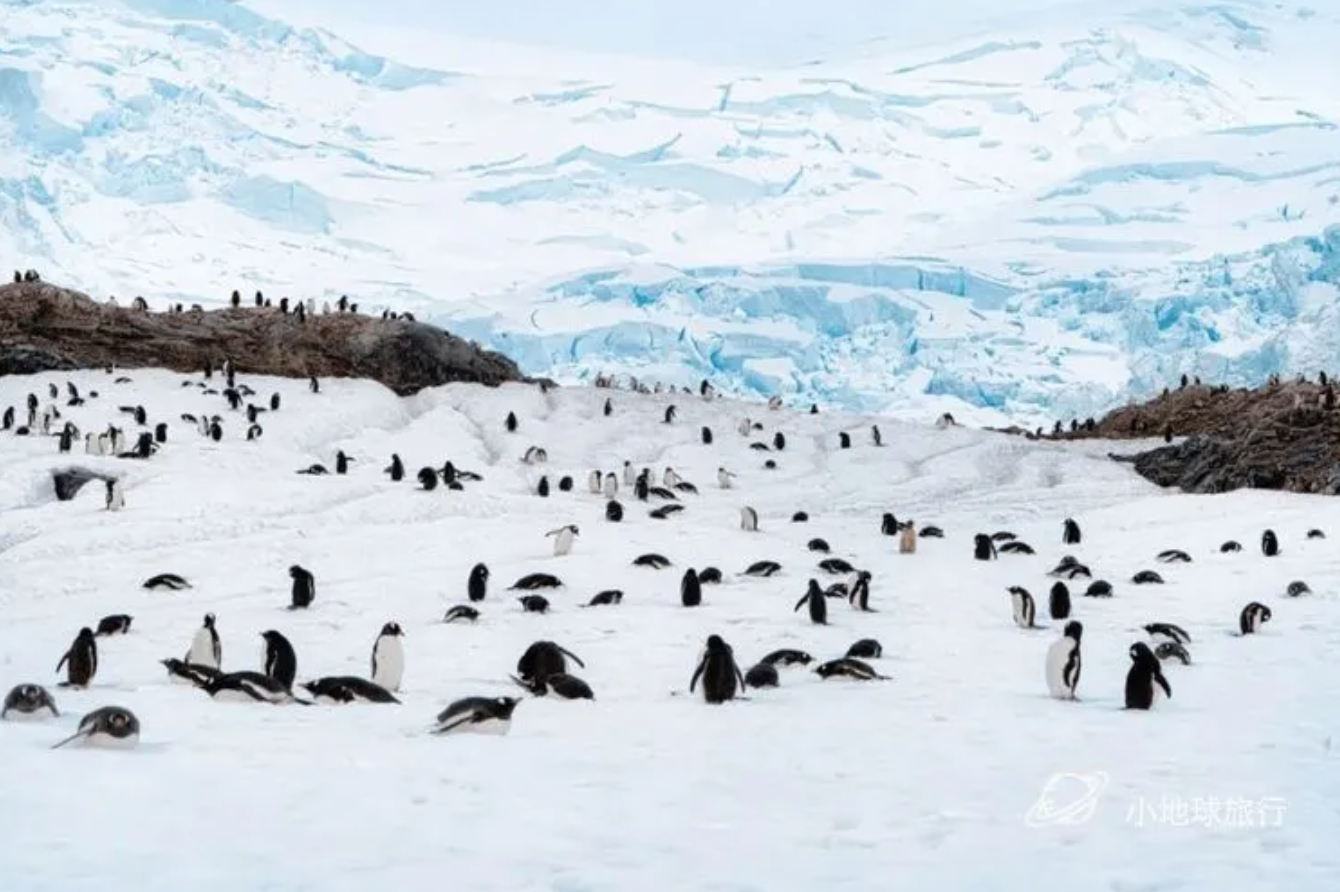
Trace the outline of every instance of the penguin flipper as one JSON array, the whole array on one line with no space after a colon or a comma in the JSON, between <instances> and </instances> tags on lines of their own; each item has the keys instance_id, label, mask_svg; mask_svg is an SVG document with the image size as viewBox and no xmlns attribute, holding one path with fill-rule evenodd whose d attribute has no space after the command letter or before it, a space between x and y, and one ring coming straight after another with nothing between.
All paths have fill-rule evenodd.
<instances>
[{"instance_id":1,"label":"penguin flipper","mask_svg":"<svg viewBox=\"0 0 1340 892\"><path fill-rule=\"evenodd\" d=\"M810 596L808 592L798 601L793 609L793 612L798 612L801 607L808 602Z\"/></svg>"},{"instance_id":2,"label":"penguin flipper","mask_svg":"<svg viewBox=\"0 0 1340 892\"><path fill-rule=\"evenodd\" d=\"M577 664L583 668L586 668L584 662L574 654L561 646L559 646L559 650L568 657L574 660Z\"/></svg>"},{"instance_id":3,"label":"penguin flipper","mask_svg":"<svg viewBox=\"0 0 1340 892\"><path fill-rule=\"evenodd\" d=\"M74 734L68 737L51 747L51 749L55 749L60 748L80 738L85 737L90 733L90 729L81 729Z\"/></svg>"},{"instance_id":4,"label":"penguin flipper","mask_svg":"<svg viewBox=\"0 0 1340 892\"><path fill-rule=\"evenodd\" d=\"M695 691L696 685L705 670L706 664L706 659L701 660L692 676L689 688L689 693L691 694Z\"/></svg>"},{"instance_id":5,"label":"penguin flipper","mask_svg":"<svg viewBox=\"0 0 1340 892\"><path fill-rule=\"evenodd\" d=\"M1165 676L1161 672L1155 676L1155 681L1164 691L1166 696L1170 699L1172 698L1172 693L1170 685Z\"/></svg>"},{"instance_id":6,"label":"penguin flipper","mask_svg":"<svg viewBox=\"0 0 1340 892\"><path fill-rule=\"evenodd\" d=\"M55 672L60 672L62 668L70 658L72 651L67 651L62 657L60 661L55 669Z\"/></svg>"}]
</instances>

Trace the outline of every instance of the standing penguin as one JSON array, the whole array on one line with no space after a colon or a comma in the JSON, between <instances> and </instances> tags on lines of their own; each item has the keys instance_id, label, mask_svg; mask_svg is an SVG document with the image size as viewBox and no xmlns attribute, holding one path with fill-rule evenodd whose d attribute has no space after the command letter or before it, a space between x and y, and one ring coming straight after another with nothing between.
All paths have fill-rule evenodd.
<instances>
[{"instance_id":1,"label":"standing penguin","mask_svg":"<svg viewBox=\"0 0 1340 892\"><path fill-rule=\"evenodd\" d=\"M293 581L291 592L291 603L289 609L304 609L309 607L315 599L315 585L313 573L298 565L292 565L289 569L289 574Z\"/></svg>"},{"instance_id":2,"label":"standing penguin","mask_svg":"<svg viewBox=\"0 0 1340 892\"><path fill-rule=\"evenodd\" d=\"M467 591L468 599L472 602L478 602L486 599L487 585L490 573L489 568L481 561L472 567L467 583Z\"/></svg>"},{"instance_id":3,"label":"standing penguin","mask_svg":"<svg viewBox=\"0 0 1340 892\"><path fill-rule=\"evenodd\" d=\"M732 488L732 482L734 475L724 468L718 468L717 475L718 484L721 489L728 489Z\"/></svg>"},{"instance_id":4,"label":"standing penguin","mask_svg":"<svg viewBox=\"0 0 1340 892\"><path fill-rule=\"evenodd\" d=\"M1079 544L1081 541L1081 531L1077 522L1070 518L1064 520L1063 531L1063 544Z\"/></svg>"},{"instance_id":5,"label":"standing penguin","mask_svg":"<svg viewBox=\"0 0 1340 892\"><path fill-rule=\"evenodd\" d=\"M1008 591L1011 596L1014 623L1021 628L1029 629L1036 628L1035 622L1036 606L1032 595L1025 588L1018 586L1011 586Z\"/></svg>"},{"instance_id":6,"label":"standing penguin","mask_svg":"<svg viewBox=\"0 0 1340 892\"><path fill-rule=\"evenodd\" d=\"M989 535L980 533L975 535L974 540L974 558L977 560L993 560L997 558L997 551L993 541Z\"/></svg>"},{"instance_id":7,"label":"standing penguin","mask_svg":"<svg viewBox=\"0 0 1340 892\"><path fill-rule=\"evenodd\" d=\"M690 567L685 572L681 580L681 602L683 607L693 607L700 606L702 602L702 595L701 582L695 569Z\"/></svg>"},{"instance_id":8,"label":"standing penguin","mask_svg":"<svg viewBox=\"0 0 1340 892\"><path fill-rule=\"evenodd\" d=\"M916 550L916 533L914 521L908 520L901 530L899 544L899 552L903 554L913 554Z\"/></svg>"},{"instance_id":9,"label":"standing penguin","mask_svg":"<svg viewBox=\"0 0 1340 892\"><path fill-rule=\"evenodd\" d=\"M735 661L732 648L718 634L708 636L705 649L691 679L689 691L693 692L700 678L703 683L703 697L708 704L719 704L734 699L739 691L745 687L744 677Z\"/></svg>"},{"instance_id":10,"label":"standing penguin","mask_svg":"<svg viewBox=\"0 0 1340 892\"><path fill-rule=\"evenodd\" d=\"M1071 621L1065 625L1063 636L1051 644L1047 652L1045 666L1046 681L1051 696L1058 699L1069 700L1077 699L1075 694L1081 671L1081 657L1080 644L1083 630L1081 622Z\"/></svg>"},{"instance_id":11,"label":"standing penguin","mask_svg":"<svg viewBox=\"0 0 1340 892\"><path fill-rule=\"evenodd\" d=\"M637 475L630 460L625 460L623 466L623 482L625 486L634 486Z\"/></svg>"},{"instance_id":12,"label":"standing penguin","mask_svg":"<svg viewBox=\"0 0 1340 892\"><path fill-rule=\"evenodd\" d=\"M517 417L513 411L509 411L505 420L505 427L508 433L515 433L518 428L518 421Z\"/></svg>"},{"instance_id":13,"label":"standing penguin","mask_svg":"<svg viewBox=\"0 0 1340 892\"><path fill-rule=\"evenodd\" d=\"M616 497L619 489L618 477L612 472L607 472L604 476L600 490L607 499L612 499Z\"/></svg>"},{"instance_id":14,"label":"standing penguin","mask_svg":"<svg viewBox=\"0 0 1340 892\"><path fill-rule=\"evenodd\" d=\"M296 677L297 663L296 653L290 642L279 631L269 630L261 634L265 644L263 668L265 675L280 683L287 689L291 689Z\"/></svg>"},{"instance_id":15,"label":"standing penguin","mask_svg":"<svg viewBox=\"0 0 1340 892\"><path fill-rule=\"evenodd\" d=\"M1271 620L1273 615L1269 607L1258 602L1251 602L1242 609L1239 619L1239 630L1242 635L1256 634L1264 623Z\"/></svg>"},{"instance_id":16,"label":"standing penguin","mask_svg":"<svg viewBox=\"0 0 1340 892\"><path fill-rule=\"evenodd\" d=\"M741 519L740 524L742 530L752 532L758 532L758 516L756 511L752 507L746 506L741 509Z\"/></svg>"},{"instance_id":17,"label":"standing penguin","mask_svg":"<svg viewBox=\"0 0 1340 892\"><path fill-rule=\"evenodd\" d=\"M603 415L607 417L611 416L613 411L612 402L608 397L603 404Z\"/></svg>"},{"instance_id":18,"label":"standing penguin","mask_svg":"<svg viewBox=\"0 0 1340 892\"><path fill-rule=\"evenodd\" d=\"M213 669L221 669L221 641L215 626L215 616L212 612L204 616L202 626L197 630L185 659L186 663L199 666L206 666Z\"/></svg>"},{"instance_id":19,"label":"standing penguin","mask_svg":"<svg viewBox=\"0 0 1340 892\"><path fill-rule=\"evenodd\" d=\"M865 570L860 570L853 581L848 585L848 601L856 610L864 612L877 612L869 607L870 585L872 574Z\"/></svg>"},{"instance_id":20,"label":"standing penguin","mask_svg":"<svg viewBox=\"0 0 1340 892\"><path fill-rule=\"evenodd\" d=\"M1160 690L1170 699L1172 695L1170 686L1162 671L1160 661L1145 643L1137 642L1128 649L1133 664L1128 671L1125 686L1125 709L1149 710L1156 701Z\"/></svg>"},{"instance_id":21,"label":"standing penguin","mask_svg":"<svg viewBox=\"0 0 1340 892\"><path fill-rule=\"evenodd\" d=\"M350 459L342 450L338 450L336 458L336 475L347 475L349 463L354 459Z\"/></svg>"},{"instance_id":22,"label":"standing penguin","mask_svg":"<svg viewBox=\"0 0 1340 892\"><path fill-rule=\"evenodd\" d=\"M1262 551L1264 555L1270 557L1277 556L1279 552L1279 546L1277 537L1273 530L1267 529L1262 535L1261 544Z\"/></svg>"},{"instance_id":23,"label":"standing penguin","mask_svg":"<svg viewBox=\"0 0 1340 892\"><path fill-rule=\"evenodd\" d=\"M107 511L120 511L124 506L124 495L119 480L105 480L106 492L105 503Z\"/></svg>"},{"instance_id":24,"label":"standing penguin","mask_svg":"<svg viewBox=\"0 0 1340 892\"><path fill-rule=\"evenodd\" d=\"M827 625L827 611L826 598L822 589L817 580L810 578L807 591L795 605L792 612L796 612L803 606L808 604L808 613L812 624Z\"/></svg>"},{"instance_id":25,"label":"standing penguin","mask_svg":"<svg viewBox=\"0 0 1340 892\"><path fill-rule=\"evenodd\" d=\"M88 686L96 675L98 659L96 640L92 628L83 627L55 669L58 673L63 666L67 667L67 680L60 686L84 688Z\"/></svg>"},{"instance_id":26,"label":"standing penguin","mask_svg":"<svg viewBox=\"0 0 1340 892\"><path fill-rule=\"evenodd\" d=\"M574 524L569 524L546 533L546 537L554 537L553 553L555 557L568 555L572 549L575 537L579 535L579 527Z\"/></svg>"},{"instance_id":27,"label":"standing penguin","mask_svg":"<svg viewBox=\"0 0 1340 892\"><path fill-rule=\"evenodd\" d=\"M404 669L403 631L397 622L387 622L383 627L373 646L371 658L371 678L372 682L389 691L399 691Z\"/></svg>"},{"instance_id":28,"label":"standing penguin","mask_svg":"<svg viewBox=\"0 0 1340 892\"><path fill-rule=\"evenodd\" d=\"M391 464L383 471L388 474L393 482L400 482L404 477L405 472L403 463L398 454L391 455Z\"/></svg>"},{"instance_id":29,"label":"standing penguin","mask_svg":"<svg viewBox=\"0 0 1340 892\"><path fill-rule=\"evenodd\" d=\"M1058 580L1051 588L1049 599L1049 614L1053 620L1063 620L1069 618L1071 611L1071 603L1070 592L1064 582Z\"/></svg>"}]
</instances>

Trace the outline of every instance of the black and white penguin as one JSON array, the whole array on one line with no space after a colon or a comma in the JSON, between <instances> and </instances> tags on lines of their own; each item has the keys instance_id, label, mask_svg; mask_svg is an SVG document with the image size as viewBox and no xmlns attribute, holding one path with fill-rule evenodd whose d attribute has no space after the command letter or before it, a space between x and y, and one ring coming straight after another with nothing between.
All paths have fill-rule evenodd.
<instances>
[{"instance_id":1,"label":"black and white penguin","mask_svg":"<svg viewBox=\"0 0 1340 892\"><path fill-rule=\"evenodd\" d=\"M746 688L755 688L778 687L780 680L778 669L772 664L760 662L745 672L743 678L743 683Z\"/></svg>"},{"instance_id":2,"label":"black and white penguin","mask_svg":"<svg viewBox=\"0 0 1340 892\"><path fill-rule=\"evenodd\" d=\"M1268 529L1262 534L1261 541L1261 546L1263 554L1268 557L1278 556L1279 552L1279 545L1277 537L1273 530Z\"/></svg>"},{"instance_id":3,"label":"black and white penguin","mask_svg":"<svg viewBox=\"0 0 1340 892\"><path fill-rule=\"evenodd\" d=\"M879 426L876 424L871 424L871 437L873 445L880 448L883 445L882 440L882 435Z\"/></svg>"},{"instance_id":4,"label":"black and white penguin","mask_svg":"<svg viewBox=\"0 0 1340 892\"><path fill-rule=\"evenodd\" d=\"M701 442L705 445L710 445L714 442L713 430L708 426L701 426L700 436Z\"/></svg>"},{"instance_id":5,"label":"black and white penguin","mask_svg":"<svg viewBox=\"0 0 1340 892\"><path fill-rule=\"evenodd\" d=\"M827 606L825 594L817 580L811 578L808 583L807 591L795 604L792 612L798 612L801 607L808 605L808 614L812 623L820 625L827 625Z\"/></svg>"},{"instance_id":6,"label":"black and white penguin","mask_svg":"<svg viewBox=\"0 0 1340 892\"><path fill-rule=\"evenodd\" d=\"M644 566L659 570L664 569L671 565L671 561L664 556L656 553L648 553L639 556L632 561L633 566Z\"/></svg>"},{"instance_id":7,"label":"black and white penguin","mask_svg":"<svg viewBox=\"0 0 1340 892\"><path fill-rule=\"evenodd\" d=\"M1184 551L1177 549L1167 549L1162 551L1156 556L1156 560L1163 563L1187 563L1192 562L1191 556Z\"/></svg>"},{"instance_id":8,"label":"black and white penguin","mask_svg":"<svg viewBox=\"0 0 1340 892\"><path fill-rule=\"evenodd\" d=\"M105 506L107 511L121 511L124 507L124 493L119 480L114 479L104 481L106 489L105 500Z\"/></svg>"},{"instance_id":9,"label":"black and white penguin","mask_svg":"<svg viewBox=\"0 0 1340 892\"><path fill-rule=\"evenodd\" d=\"M134 618L126 614L114 614L103 617L96 626L95 637L109 636L119 634L128 634Z\"/></svg>"},{"instance_id":10,"label":"black and white penguin","mask_svg":"<svg viewBox=\"0 0 1340 892\"><path fill-rule=\"evenodd\" d=\"M550 485L547 476L541 476L536 489L536 494L541 497L547 498L550 494Z\"/></svg>"},{"instance_id":11,"label":"black and white penguin","mask_svg":"<svg viewBox=\"0 0 1340 892\"><path fill-rule=\"evenodd\" d=\"M548 588L557 588L563 585L562 581L554 575L545 573L532 573L519 578L508 590L516 590L531 591Z\"/></svg>"},{"instance_id":12,"label":"black and white penguin","mask_svg":"<svg viewBox=\"0 0 1340 892\"><path fill-rule=\"evenodd\" d=\"M282 634L275 630L268 630L260 635L265 641L263 667L264 674L282 685L287 690L291 690L296 678L297 666L296 652L290 642Z\"/></svg>"},{"instance_id":13,"label":"black and white penguin","mask_svg":"<svg viewBox=\"0 0 1340 892\"><path fill-rule=\"evenodd\" d=\"M814 672L824 679L837 678L848 678L861 681L878 680L888 680L888 677L879 673L861 659L852 657L843 657L827 661L815 667Z\"/></svg>"},{"instance_id":14,"label":"black and white penguin","mask_svg":"<svg viewBox=\"0 0 1340 892\"><path fill-rule=\"evenodd\" d=\"M130 710L119 706L104 706L90 712L81 719L76 733L54 745L52 749L59 748L74 742L86 747L113 749L132 749L138 744L140 735L140 721Z\"/></svg>"},{"instance_id":15,"label":"black and white penguin","mask_svg":"<svg viewBox=\"0 0 1340 892\"><path fill-rule=\"evenodd\" d=\"M713 566L708 566L699 571L697 575L700 583L704 585L711 584L721 584L723 576L720 570Z\"/></svg>"},{"instance_id":16,"label":"black and white penguin","mask_svg":"<svg viewBox=\"0 0 1340 892\"><path fill-rule=\"evenodd\" d=\"M1233 540L1230 540L1223 543L1219 548L1220 553L1233 553L1240 552L1242 548L1241 544Z\"/></svg>"},{"instance_id":17,"label":"black and white penguin","mask_svg":"<svg viewBox=\"0 0 1340 892\"><path fill-rule=\"evenodd\" d=\"M315 595L315 584L314 575L306 569L298 565L292 565L289 569L289 574L292 580L290 610L308 608L313 603Z\"/></svg>"},{"instance_id":18,"label":"black and white penguin","mask_svg":"<svg viewBox=\"0 0 1340 892\"><path fill-rule=\"evenodd\" d=\"M515 680L524 686L528 686L551 675L567 672L567 660L570 659L585 669L585 663L575 654L553 641L546 640L532 642L517 661Z\"/></svg>"},{"instance_id":19,"label":"black and white penguin","mask_svg":"<svg viewBox=\"0 0 1340 892\"><path fill-rule=\"evenodd\" d=\"M881 534L887 536L893 536L898 534L900 527L895 515L890 512L884 512L881 518Z\"/></svg>"},{"instance_id":20,"label":"black and white penguin","mask_svg":"<svg viewBox=\"0 0 1340 892\"><path fill-rule=\"evenodd\" d=\"M522 686L535 696L542 697L551 694L560 699L567 700L594 700L594 693L586 681L576 676L563 672L549 674Z\"/></svg>"},{"instance_id":21,"label":"black and white penguin","mask_svg":"<svg viewBox=\"0 0 1340 892\"><path fill-rule=\"evenodd\" d=\"M739 691L746 686L746 681L735 660L733 650L720 636L713 634L708 636L705 648L691 678L689 692L693 693L700 679L702 680L704 700L710 704L719 704L734 699Z\"/></svg>"},{"instance_id":22,"label":"black and white penguin","mask_svg":"<svg viewBox=\"0 0 1340 892\"><path fill-rule=\"evenodd\" d=\"M216 617L212 612L204 616L202 625L195 634L184 660L186 663L216 669L221 669L221 641L215 626Z\"/></svg>"},{"instance_id":23,"label":"black and white penguin","mask_svg":"<svg viewBox=\"0 0 1340 892\"><path fill-rule=\"evenodd\" d=\"M866 638L854 642L847 650L845 657L863 659L878 659L882 657L882 645L877 639Z\"/></svg>"},{"instance_id":24,"label":"black and white penguin","mask_svg":"<svg viewBox=\"0 0 1340 892\"><path fill-rule=\"evenodd\" d=\"M690 567L685 572L681 580L680 590L682 607L696 607L702 605L702 592L700 580L695 569Z\"/></svg>"},{"instance_id":25,"label":"black and white penguin","mask_svg":"<svg viewBox=\"0 0 1340 892\"><path fill-rule=\"evenodd\" d=\"M198 666L176 658L170 658L159 661L167 670L170 681L188 683L198 687L203 688L211 681L222 673L218 670L205 666Z\"/></svg>"},{"instance_id":26,"label":"black and white penguin","mask_svg":"<svg viewBox=\"0 0 1340 892\"><path fill-rule=\"evenodd\" d=\"M1181 627L1172 623L1157 622L1144 625L1143 629L1147 632L1153 645L1169 642L1184 646L1191 643L1191 636Z\"/></svg>"},{"instance_id":27,"label":"black and white penguin","mask_svg":"<svg viewBox=\"0 0 1340 892\"><path fill-rule=\"evenodd\" d=\"M385 688L375 682L352 676L328 676L303 683L301 687L308 691L316 702L329 704L370 703L401 703L398 699Z\"/></svg>"},{"instance_id":28,"label":"black and white penguin","mask_svg":"<svg viewBox=\"0 0 1340 892\"><path fill-rule=\"evenodd\" d=\"M575 539L579 534L579 527L574 524L569 524L550 531L545 536L554 538L553 549L554 556L566 556L571 552Z\"/></svg>"},{"instance_id":29,"label":"black and white penguin","mask_svg":"<svg viewBox=\"0 0 1340 892\"><path fill-rule=\"evenodd\" d=\"M398 454L392 454L391 459L391 463L384 469L384 473L388 474L393 482L399 482L403 480L405 472L403 462Z\"/></svg>"},{"instance_id":30,"label":"black and white penguin","mask_svg":"<svg viewBox=\"0 0 1340 892\"><path fill-rule=\"evenodd\" d=\"M290 686L264 673L246 670L229 673L220 673L206 683L203 689L212 699L219 701L244 702L260 702L274 704L308 703L294 696Z\"/></svg>"},{"instance_id":31,"label":"black and white penguin","mask_svg":"<svg viewBox=\"0 0 1340 892\"><path fill-rule=\"evenodd\" d=\"M1063 526L1063 534L1062 538L1063 544L1071 545L1074 544L1080 544L1082 537L1081 530L1077 522L1071 518L1065 518Z\"/></svg>"},{"instance_id":32,"label":"black and white penguin","mask_svg":"<svg viewBox=\"0 0 1340 892\"><path fill-rule=\"evenodd\" d=\"M818 567L828 573L833 574L850 574L855 572L855 568L846 560L839 558L828 558L818 563Z\"/></svg>"},{"instance_id":33,"label":"black and white penguin","mask_svg":"<svg viewBox=\"0 0 1340 892\"><path fill-rule=\"evenodd\" d=\"M784 451L786 444L786 438L782 432L779 431L774 434L773 443L774 448L778 451Z\"/></svg>"},{"instance_id":34,"label":"black and white penguin","mask_svg":"<svg viewBox=\"0 0 1340 892\"><path fill-rule=\"evenodd\" d=\"M373 646L371 657L371 680L377 685L389 691L399 691L403 676L405 659L403 644L403 631L397 622L389 622L384 625Z\"/></svg>"},{"instance_id":35,"label":"black and white penguin","mask_svg":"<svg viewBox=\"0 0 1340 892\"><path fill-rule=\"evenodd\" d=\"M617 475L612 472L606 472L601 480L598 490L608 499L613 499L617 496L619 489L619 481Z\"/></svg>"},{"instance_id":36,"label":"black and white penguin","mask_svg":"<svg viewBox=\"0 0 1340 892\"><path fill-rule=\"evenodd\" d=\"M64 687L86 688L96 675L98 664L98 654L95 636L92 628L84 627L79 632L70 647L62 657L56 668L59 673L62 667L67 667L67 680L60 685Z\"/></svg>"},{"instance_id":37,"label":"black and white penguin","mask_svg":"<svg viewBox=\"0 0 1340 892\"><path fill-rule=\"evenodd\" d=\"M510 433L514 433L518 430L519 423L515 412L509 411L505 420L505 429Z\"/></svg>"},{"instance_id":38,"label":"black and white penguin","mask_svg":"<svg viewBox=\"0 0 1340 892\"><path fill-rule=\"evenodd\" d=\"M1131 581L1136 584L1163 584L1164 581L1160 574L1151 570L1142 570L1134 574Z\"/></svg>"},{"instance_id":39,"label":"black and white penguin","mask_svg":"<svg viewBox=\"0 0 1340 892\"><path fill-rule=\"evenodd\" d=\"M750 532L758 532L758 516L756 511L752 507L746 506L741 509L741 518L740 525L742 530Z\"/></svg>"},{"instance_id":40,"label":"black and white penguin","mask_svg":"<svg viewBox=\"0 0 1340 892\"><path fill-rule=\"evenodd\" d=\"M1239 618L1239 630L1242 635L1254 634L1260 631L1263 624L1271 620L1273 616L1271 609L1265 605L1258 602L1251 602L1242 609Z\"/></svg>"},{"instance_id":41,"label":"black and white penguin","mask_svg":"<svg viewBox=\"0 0 1340 892\"><path fill-rule=\"evenodd\" d=\"M1304 581L1300 580L1296 580L1289 583L1285 593L1287 597L1298 597L1312 592L1309 585Z\"/></svg>"},{"instance_id":42,"label":"black and white penguin","mask_svg":"<svg viewBox=\"0 0 1340 892\"><path fill-rule=\"evenodd\" d=\"M852 607L859 611L866 612L878 612L869 606L871 572L864 570L858 571L848 588L848 600Z\"/></svg>"},{"instance_id":43,"label":"black and white penguin","mask_svg":"<svg viewBox=\"0 0 1340 892\"><path fill-rule=\"evenodd\" d=\"M60 716L53 698L45 688L35 684L28 683L17 685L9 691L0 707L0 720L41 720L47 717L44 711L55 717Z\"/></svg>"},{"instance_id":44,"label":"black and white penguin","mask_svg":"<svg viewBox=\"0 0 1340 892\"><path fill-rule=\"evenodd\" d=\"M341 450L337 451L335 467L337 475L346 475L348 471L349 463L355 460L350 458Z\"/></svg>"},{"instance_id":45,"label":"black and white penguin","mask_svg":"<svg viewBox=\"0 0 1340 892\"><path fill-rule=\"evenodd\" d=\"M1013 619L1016 625L1025 629L1031 629L1036 628L1035 620L1036 610L1035 602L1031 594L1024 588L1020 586L1011 586L1008 590L1011 597Z\"/></svg>"},{"instance_id":46,"label":"black and white penguin","mask_svg":"<svg viewBox=\"0 0 1340 892\"><path fill-rule=\"evenodd\" d=\"M444 623L468 622L472 623L478 621L480 614L478 610L468 605L457 605L448 609L443 619Z\"/></svg>"},{"instance_id":47,"label":"black and white penguin","mask_svg":"<svg viewBox=\"0 0 1340 892\"><path fill-rule=\"evenodd\" d=\"M676 406L672 404L666 407L663 418L663 423L668 424L672 424L676 416Z\"/></svg>"},{"instance_id":48,"label":"black and white penguin","mask_svg":"<svg viewBox=\"0 0 1340 892\"><path fill-rule=\"evenodd\" d=\"M846 432L839 432L839 448L845 450L850 449L852 444L850 434Z\"/></svg>"},{"instance_id":49,"label":"black and white penguin","mask_svg":"<svg viewBox=\"0 0 1340 892\"><path fill-rule=\"evenodd\" d=\"M490 571L486 564L481 562L474 565L469 575L467 583L467 594L470 602L479 602L485 599L487 592L487 587Z\"/></svg>"},{"instance_id":50,"label":"black and white penguin","mask_svg":"<svg viewBox=\"0 0 1340 892\"><path fill-rule=\"evenodd\" d=\"M1055 620L1063 620L1069 617L1072 609L1070 592L1064 582L1058 580L1051 588L1049 595L1049 616Z\"/></svg>"},{"instance_id":51,"label":"black and white penguin","mask_svg":"<svg viewBox=\"0 0 1340 892\"><path fill-rule=\"evenodd\" d=\"M1154 652L1143 642L1137 642L1128 649L1133 664L1128 671L1125 686L1125 709L1149 710L1154 704L1161 693L1170 699L1172 695L1170 686L1162 671L1161 664Z\"/></svg>"},{"instance_id":52,"label":"black and white penguin","mask_svg":"<svg viewBox=\"0 0 1340 892\"><path fill-rule=\"evenodd\" d=\"M622 521L624 516L624 510L622 504L616 500L611 500L606 504L605 511L605 519L609 522L617 523Z\"/></svg>"},{"instance_id":53,"label":"black and white penguin","mask_svg":"<svg viewBox=\"0 0 1340 892\"><path fill-rule=\"evenodd\" d=\"M717 469L717 476L718 484L721 489L731 489L733 485L734 474L722 467Z\"/></svg>"},{"instance_id":54,"label":"black and white penguin","mask_svg":"<svg viewBox=\"0 0 1340 892\"><path fill-rule=\"evenodd\" d=\"M996 559L998 556L995 544L991 537L985 534L978 533L974 537L974 559L983 561Z\"/></svg>"},{"instance_id":55,"label":"black and white penguin","mask_svg":"<svg viewBox=\"0 0 1340 892\"><path fill-rule=\"evenodd\" d=\"M807 665L814 659L809 653L796 649L784 648L772 652L761 659L760 663L764 664L785 666L800 665Z\"/></svg>"},{"instance_id":56,"label":"black and white penguin","mask_svg":"<svg viewBox=\"0 0 1340 892\"><path fill-rule=\"evenodd\" d=\"M1056 699L1071 700L1076 699L1076 689L1080 678L1081 668L1081 641L1083 630L1081 622L1071 620L1065 624L1063 635L1050 645L1046 655L1045 666L1045 676L1050 695Z\"/></svg>"},{"instance_id":57,"label":"black and white penguin","mask_svg":"<svg viewBox=\"0 0 1340 892\"><path fill-rule=\"evenodd\" d=\"M780 564L774 561L766 560L762 560L752 564L744 571L744 575L765 578L769 577L777 573L782 569Z\"/></svg>"},{"instance_id":58,"label":"black and white penguin","mask_svg":"<svg viewBox=\"0 0 1340 892\"><path fill-rule=\"evenodd\" d=\"M419 470L416 477L423 491L432 491L436 489L439 481L439 475L437 469L430 467L424 467Z\"/></svg>"},{"instance_id":59,"label":"black and white penguin","mask_svg":"<svg viewBox=\"0 0 1340 892\"><path fill-rule=\"evenodd\" d=\"M437 716L436 723L430 730L433 734L470 733L505 736L510 730L515 709L521 700L511 697L466 697L453 702Z\"/></svg>"}]
</instances>

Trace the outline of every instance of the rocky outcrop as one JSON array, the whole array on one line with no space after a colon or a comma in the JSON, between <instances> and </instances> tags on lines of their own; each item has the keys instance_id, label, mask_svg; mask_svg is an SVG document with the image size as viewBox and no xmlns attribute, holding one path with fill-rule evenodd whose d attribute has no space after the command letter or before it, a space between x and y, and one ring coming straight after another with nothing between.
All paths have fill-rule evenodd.
<instances>
[{"instance_id":1,"label":"rocky outcrop","mask_svg":"<svg viewBox=\"0 0 1340 892\"><path fill-rule=\"evenodd\" d=\"M1131 455L1112 455L1116 460L1130 462L1138 473L1156 484L1195 493L1219 493L1246 487L1309 493L1340 494L1340 412L1332 385L1289 381L1249 390L1193 385L1167 392L1151 401L1114 410L1089 429L1060 435L1062 439L1096 438L1113 439L1164 437L1169 445Z\"/></svg>"},{"instance_id":2,"label":"rocky outcrop","mask_svg":"<svg viewBox=\"0 0 1340 892\"><path fill-rule=\"evenodd\" d=\"M304 319L277 309L251 307L163 313L99 303L81 293L38 281L0 285L0 375L99 367L160 367L193 374L230 358L239 372L290 377L345 377L374 379L401 395L452 382L474 382L493 386L512 381L539 383L525 377L509 358L487 351L433 326L405 320L389 320L352 313L315 314Z\"/></svg>"}]
</instances>

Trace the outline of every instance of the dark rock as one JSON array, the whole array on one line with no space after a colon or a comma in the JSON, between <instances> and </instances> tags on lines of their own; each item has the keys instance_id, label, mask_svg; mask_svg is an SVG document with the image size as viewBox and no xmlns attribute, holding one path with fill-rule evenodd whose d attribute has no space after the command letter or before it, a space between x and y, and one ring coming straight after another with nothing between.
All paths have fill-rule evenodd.
<instances>
[{"instance_id":1,"label":"dark rock","mask_svg":"<svg viewBox=\"0 0 1340 892\"><path fill-rule=\"evenodd\" d=\"M514 362L430 325L404 320L389 321L348 313L316 315L303 324L293 315L255 307L179 313L150 313L98 303L81 293L40 282L0 284L0 375L83 368L158 367L191 374L231 357L238 372L289 377L346 377L375 379L403 397L430 386L467 381L494 386L505 382L548 383L546 379L525 379Z\"/></svg>"}]
</instances>

